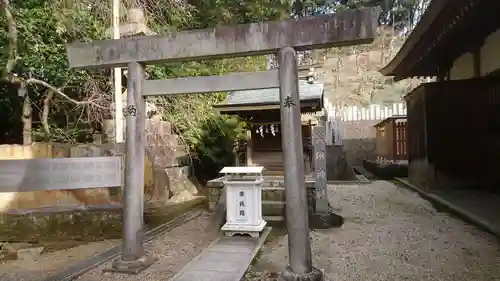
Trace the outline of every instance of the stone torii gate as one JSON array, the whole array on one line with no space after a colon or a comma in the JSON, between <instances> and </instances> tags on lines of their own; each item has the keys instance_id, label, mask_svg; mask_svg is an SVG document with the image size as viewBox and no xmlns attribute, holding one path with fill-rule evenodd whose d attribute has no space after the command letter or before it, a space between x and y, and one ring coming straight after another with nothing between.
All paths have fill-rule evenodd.
<instances>
[{"instance_id":1,"label":"stone torii gate","mask_svg":"<svg viewBox=\"0 0 500 281\"><path fill-rule=\"evenodd\" d=\"M126 155L124 193L124 227L122 256L113 263L113 269L118 272L137 273L154 263L154 259L145 254L141 238L143 223L143 191L145 144L144 134L145 126L145 96L228 91L247 89L279 88L285 175L286 214L289 245L289 264L282 274L283 280L322 280L322 273L312 266L303 161L296 50L303 50L370 43L375 38L379 8L366 8L329 15L293 20L255 23L179 32L158 36L147 36L83 43L68 44L67 49L70 66L80 68L103 67L128 67L128 88L127 105L124 110L126 117ZM163 80L146 80L144 65L172 62L272 54L278 53L279 70L250 73L236 73L223 76L192 77Z\"/></svg>"}]
</instances>

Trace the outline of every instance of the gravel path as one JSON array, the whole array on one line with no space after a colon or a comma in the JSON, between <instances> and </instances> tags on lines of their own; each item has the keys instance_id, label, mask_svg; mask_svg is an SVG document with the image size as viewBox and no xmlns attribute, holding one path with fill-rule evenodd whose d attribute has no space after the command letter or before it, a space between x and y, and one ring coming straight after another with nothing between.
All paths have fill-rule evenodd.
<instances>
[{"instance_id":1,"label":"gravel path","mask_svg":"<svg viewBox=\"0 0 500 281\"><path fill-rule=\"evenodd\" d=\"M365 280L376 281L428 280L443 281L481 281L500 280L500 245L499 240L445 213L437 212L432 205L412 192L385 181L376 181L368 185L354 186L328 186L332 205L344 217L346 222L342 228L312 232L314 264L328 275L329 279L339 281ZM282 236L266 244L254 270L261 271L280 272L286 263L287 245L286 236Z\"/></svg>"},{"instance_id":2,"label":"gravel path","mask_svg":"<svg viewBox=\"0 0 500 281\"><path fill-rule=\"evenodd\" d=\"M112 273L103 273L102 269L111 266L111 261L104 265L88 272L75 280L82 281L112 281L116 280L125 281L144 281L169 280L173 275L179 271L213 241L219 234L219 230L213 226L213 219L208 212L204 212L201 216L184 224L145 244L145 248L148 253L157 257L159 260L146 270L137 275L128 275Z\"/></svg>"},{"instance_id":3,"label":"gravel path","mask_svg":"<svg viewBox=\"0 0 500 281\"><path fill-rule=\"evenodd\" d=\"M217 237L218 231L212 225L213 218L205 211L202 215L184 224L145 244L146 251L160 259L144 272L136 276L107 273L102 273L102 268L111 266L111 262L88 272L75 280L84 281L108 281L119 280L124 281L141 280L167 280L184 267L190 260L196 256ZM55 272L84 259L120 244L121 240L108 240L80 246L63 251L59 251L43 255L37 261L13 261L0 264L0 281L37 281L46 278L50 273Z\"/></svg>"}]
</instances>

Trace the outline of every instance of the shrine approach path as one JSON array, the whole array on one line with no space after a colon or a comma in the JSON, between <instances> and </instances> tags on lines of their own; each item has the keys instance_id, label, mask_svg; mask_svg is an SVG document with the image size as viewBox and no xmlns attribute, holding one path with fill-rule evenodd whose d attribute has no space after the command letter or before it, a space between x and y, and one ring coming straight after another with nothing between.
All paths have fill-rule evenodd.
<instances>
[{"instance_id":1,"label":"shrine approach path","mask_svg":"<svg viewBox=\"0 0 500 281\"><path fill-rule=\"evenodd\" d=\"M329 279L338 281L359 280L402 281L400 280L479 281L500 280L500 244L498 239L455 217L446 212L440 212L430 203L411 191L386 181L374 181L370 184L353 186L329 185L328 190L329 199L336 212L344 216L345 222L343 228L311 231L314 265L325 272ZM279 271L286 265L287 243L287 236L281 236L266 244L254 267L256 271Z\"/></svg>"}]
</instances>

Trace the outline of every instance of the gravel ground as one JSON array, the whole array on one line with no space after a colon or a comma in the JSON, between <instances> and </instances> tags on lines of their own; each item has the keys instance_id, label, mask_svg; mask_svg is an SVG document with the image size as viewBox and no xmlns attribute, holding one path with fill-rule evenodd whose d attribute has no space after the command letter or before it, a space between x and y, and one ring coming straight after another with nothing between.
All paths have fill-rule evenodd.
<instances>
[{"instance_id":1,"label":"gravel ground","mask_svg":"<svg viewBox=\"0 0 500 281\"><path fill-rule=\"evenodd\" d=\"M432 205L414 193L385 181L376 181L370 184L358 186L329 186L329 194L333 205L337 212L345 217L345 225L339 229L324 230L311 232L314 261L314 265L324 271L328 280L343 281L400 281L404 280L455 281L485 281L500 280L500 245L499 240L447 214L436 211ZM146 250L160 259L140 275L129 275L102 273L102 268L109 267L110 263L89 272L80 277L78 281L109 281L118 280L127 281L168 280L219 235L208 212L203 215L169 232L146 244ZM49 272L62 268L72 259L71 263L83 256L87 257L119 243L119 241L104 241L49 254L34 262L26 261L9 262L0 265L0 281L32 281L39 280ZM287 236L277 236L264 246L258 259L247 276L247 281L277 281L277 275L271 272L280 272L287 263Z\"/></svg>"},{"instance_id":2,"label":"gravel ground","mask_svg":"<svg viewBox=\"0 0 500 281\"><path fill-rule=\"evenodd\" d=\"M111 262L88 272L75 280L84 281L108 281L119 280L123 281L142 280L167 280L179 271L217 237L218 231L212 226L212 219L207 211L200 216L180 226L145 244L146 251L160 259L148 269L136 276L110 273L102 273L102 268L111 266ZM59 251L43 255L37 261L11 261L0 265L0 281L35 281L45 279L50 273L55 272L84 259L120 244L121 240L108 240L80 246L63 251Z\"/></svg>"},{"instance_id":3,"label":"gravel ground","mask_svg":"<svg viewBox=\"0 0 500 281\"><path fill-rule=\"evenodd\" d=\"M173 275L179 271L213 241L219 234L219 230L213 227L213 219L208 212L204 212L201 216L184 224L145 244L145 249L149 254L157 257L158 261L144 271L137 275L130 275L111 273L103 273L102 269L111 266L111 261L104 265L88 272L75 280L82 281L111 281L118 280L122 281L169 280Z\"/></svg>"},{"instance_id":4,"label":"gravel ground","mask_svg":"<svg viewBox=\"0 0 500 281\"><path fill-rule=\"evenodd\" d=\"M412 192L385 181L376 181L370 184L358 186L329 186L329 194L332 204L338 213L345 217L345 225L339 229L324 230L311 232L313 247L314 265L325 272L329 280L344 281L362 280L383 281L419 280L481 281L500 280L500 242L494 237L481 231L446 213L439 212L429 203ZM287 263L287 236L281 236L265 245L259 258L254 267L255 271L280 272ZM250 280L274 280L276 279L256 277Z\"/></svg>"},{"instance_id":5,"label":"gravel ground","mask_svg":"<svg viewBox=\"0 0 500 281\"><path fill-rule=\"evenodd\" d=\"M41 255L40 257L34 260L24 260L8 261L0 264L0 281L32 281L41 280L47 277L51 273L55 272L67 266L83 260L110 248L120 244L121 240L105 240L91 243L60 251L53 252Z\"/></svg>"}]
</instances>

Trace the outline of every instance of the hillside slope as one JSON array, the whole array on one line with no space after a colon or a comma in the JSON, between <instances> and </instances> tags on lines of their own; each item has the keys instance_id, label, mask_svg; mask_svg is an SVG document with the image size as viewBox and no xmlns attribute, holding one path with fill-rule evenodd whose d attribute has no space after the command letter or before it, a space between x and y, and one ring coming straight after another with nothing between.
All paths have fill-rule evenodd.
<instances>
[{"instance_id":1,"label":"hillside slope","mask_svg":"<svg viewBox=\"0 0 500 281\"><path fill-rule=\"evenodd\" d=\"M377 37L372 44L335 48L328 52L322 68L318 70L317 81L325 84L325 95L331 103L340 104L346 104L367 105L372 103L381 104L385 104L395 102L401 102L403 96L423 81L419 79L408 79L395 83L388 77L382 76L378 71L388 63L395 55L404 42L405 38L394 36L391 28L379 28Z\"/></svg>"}]
</instances>

